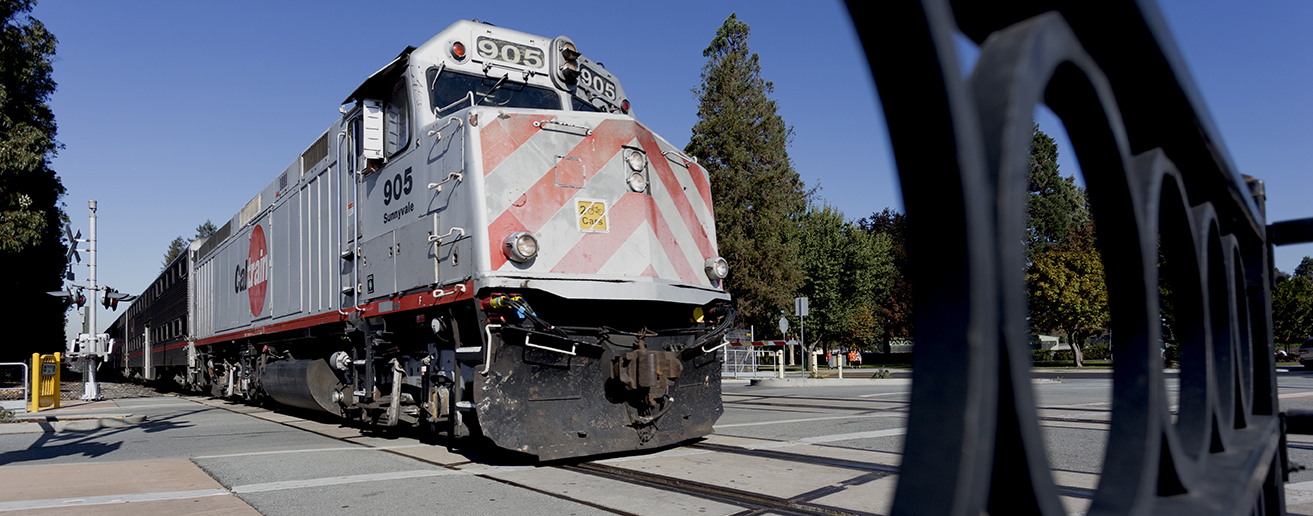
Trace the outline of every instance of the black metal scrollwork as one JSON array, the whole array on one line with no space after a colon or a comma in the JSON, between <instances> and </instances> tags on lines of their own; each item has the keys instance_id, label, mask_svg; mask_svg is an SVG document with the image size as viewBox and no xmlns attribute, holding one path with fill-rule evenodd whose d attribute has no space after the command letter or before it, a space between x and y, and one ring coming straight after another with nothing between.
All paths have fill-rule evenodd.
<instances>
[{"instance_id":1,"label":"black metal scrollwork","mask_svg":"<svg viewBox=\"0 0 1313 516\"><path fill-rule=\"evenodd\" d=\"M1063 120L1084 173L1106 273L1115 343L1112 419L1102 476L1088 514L1283 514L1282 469L1271 332L1268 247L1261 189L1235 172L1154 4L1148 1L991 3L900 0L867 5L850 0L849 7L865 47L890 129L907 212L909 252L913 254L918 349L935 350L915 356L912 404L900 480L893 505L894 514L1063 514L1047 462L1031 387L1022 241L1028 147L1034 106L1043 102ZM1161 271L1183 301L1174 310L1181 355L1179 409L1171 407L1162 369L1159 250L1167 265ZM970 78L960 78L953 42L956 33L974 40L982 51Z\"/></svg>"}]
</instances>

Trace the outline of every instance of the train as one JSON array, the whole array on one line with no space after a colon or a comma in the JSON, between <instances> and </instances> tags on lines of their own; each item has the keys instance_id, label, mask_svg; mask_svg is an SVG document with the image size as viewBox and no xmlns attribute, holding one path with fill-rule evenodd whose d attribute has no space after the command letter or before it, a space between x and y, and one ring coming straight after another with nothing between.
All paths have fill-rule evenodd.
<instances>
[{"instance_id":1,"label":"train","mask_svg":"<svg viewBox=\"0 0 1313 516\"><path fill-rule=\"evenodd\" d=\"M547 460L654 449L706 436L722 412L718 350L737 314L723 285L730 265L718 255L709 174L696 161L639 122L618 78L582 53L569 37L544 38L471 19L456 22L418 47L408 47L346 96L338 119L217 231L190 244L109 328L117 344L112 367L129 378L168 382L219 397L261 401L324 412L371 427L410 427L438 437L485 438L498 447Z\"/></svg>"}]
</instances>

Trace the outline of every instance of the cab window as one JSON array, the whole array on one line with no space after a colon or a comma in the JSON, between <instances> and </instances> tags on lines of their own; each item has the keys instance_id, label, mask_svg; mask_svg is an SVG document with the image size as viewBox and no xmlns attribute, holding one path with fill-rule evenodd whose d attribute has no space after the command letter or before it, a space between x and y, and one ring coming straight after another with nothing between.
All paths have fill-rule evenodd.
<instances>
[{"instance_id":1,"label":"cab window","mask_svg":"<svg viewBox=\"0 0 1313 516\"><path fill-rule=\"evenodd\" d=\"M384 113L385 119L385 140L384 149L385 155L390 157L405 148L410 137L409 132L408 99L405 74L397 82L392 90L392 94L386 105Z\"/></svg>"},{"instance_id":2,"label":"cab window","mask_svg":"<svg viewBox=\"0 0 1313 516\"><path fill-rule=\"evenodd\" d=\"M591 104L583 102L582 100L576 97L572 97L572 111L593 112L598 112L602 111L595 106Z\"/></svg>"},{"instance_id":3,"label":"cab window","mask_svg":"<svg viewBox=\"0 0 1313 516\"><path fill-rule=\"evenodd\" d=\"M468 103L458 102L474 93L473 101L475 105L502 107L561 110L561 101L555 89L525 84L508 77L504 79L489 77L483 77L446 70L429 70L427 83L431 85L432 104L440 117L470 106Z\"/></svg>"}]
</instances>

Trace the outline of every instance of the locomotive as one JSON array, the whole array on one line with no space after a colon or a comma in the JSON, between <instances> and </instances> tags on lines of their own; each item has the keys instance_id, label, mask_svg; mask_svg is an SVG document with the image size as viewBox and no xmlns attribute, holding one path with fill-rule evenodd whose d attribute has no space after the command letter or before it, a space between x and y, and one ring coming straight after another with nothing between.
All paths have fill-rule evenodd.
<instances>
[{"instance_id":1,"label":"locomotive","mask_svg":"<svg viewBox=\"0 0 1313 516\"><path fill-rule=\"evenodd\" d=\"M383 427L408 426L450 437L484 436L497 446L537 456L541 460L655 448L706 435L721 413L719 347L736 314L722 285L729 266L718 254L708 173L697 162L637 121L619 80L563 36L550 39L475 21L458 21L419 47L409 47L345 97L339 118L216 233L193 242L110 328L121 344L115 366L130 377L172 381L222 397L273 401Z\"/></svg>"}]
</instances>

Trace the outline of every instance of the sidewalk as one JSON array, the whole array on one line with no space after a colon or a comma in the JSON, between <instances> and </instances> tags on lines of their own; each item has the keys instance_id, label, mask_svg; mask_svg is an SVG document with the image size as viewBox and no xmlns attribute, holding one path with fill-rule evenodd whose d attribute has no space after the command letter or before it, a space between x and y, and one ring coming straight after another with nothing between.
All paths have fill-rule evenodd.
<instances>
[{"instance_id":1,"label":"sidewalk","mask_svg":"<svg viewBox=\"0 0 1313 516\"><path fill-rule=\"evenodd\" d=\"M59 408L15 414L15 423L0 423L0 434L35 433L69 431L92 431L102 428L109 428L129 426L145 422L146 416L130 414L112 400L91 401L71 400L63 400Z\"/></svg>"},{"instance_id":2,"label":"sidewalk","mask_svg":"<svg viewBox=\"0 0 1313 516\"><path fill-rule=\"evenodd\" d=\"M251 515L260 514L187 458L186 440L217 420L249 419L234 413L208 407L183 398L164 397L96 401L64 400L59 408L15 415L20 422L0 424L0 492L0 514L170 516L178 514Z\"/></svg>"}]
</instances>

